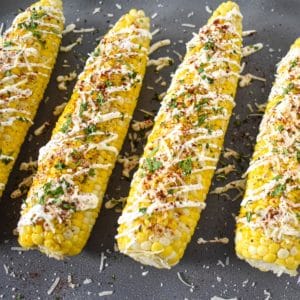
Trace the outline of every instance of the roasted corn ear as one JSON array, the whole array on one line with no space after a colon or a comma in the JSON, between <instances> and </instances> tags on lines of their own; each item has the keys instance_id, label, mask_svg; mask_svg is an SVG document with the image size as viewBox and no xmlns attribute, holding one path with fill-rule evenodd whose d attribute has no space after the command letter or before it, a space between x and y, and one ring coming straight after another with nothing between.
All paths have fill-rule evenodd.
<instances>
[{"instance_id":1,"label":"roasted corn ear","mask_svg":"<svg viewBox=\"0 0 300 300\"><path fill-rule=\"evenodd\" d=\"M59 0L42 0L37 2L16 17L11 26L0 39L0 198L2 194L13 166L29 128L33 124L33 120L49 80L56 58L61 40L64 23L64 19L62 9L62 2Z\"/></svg>"},{"instance_id":2,"label":"roasted corn ear","mask_svg":"<svg viewBox=\"0 0 300 300\"><path fill-rule=\"evenodd\" d=\"M297 39L286 56L282 60L278 67L276 79L270 94L265 113L262 121L253 156L247 172L247 181L245 194L241 206L240 214L237 219L237 226L235 244L238 257L245 260L251 265L263 271L272 271L278 275L285 273L296 275L300 260L300 79L300 39Z\"/></svg>"},{"instance_id":3,"label":"roasted corn ear","mask_svg":"<svg viewBox=\"0 0 300 300\"><path fill-rule=\"evenodd\" d=\"M242 42L242 18L238 5L232 2L227 2L220 5L209 20L207 25L203 27L199 31L187 45L187 54L175 74L156 118L154 128L148 139L145 150L133 179L127 203L119 220L118 233L116 237L120 251L130 256L139 262L161 268L170 268L179 262L193 234L201 212L205 206L205 201L223 144L225 134L234 104L234 97L236 92L240 66Z\"/></svg>"},{"instance_id":4,"label":"roasted corn ear","mask_svg":"<svg viewBox=\"0 0 300 300\"><path fill-rule=\"evenodd\" d=\"M151 36L149 29L149 19L145 16L144 12L133 9L121 18L102 40L88 60L85 69L80 75L71 98L55 127L51 140L40 150L37 173L34 179L26 201L23 205L21 217L18 224L19 242L24 248L37 248L51 257L59 258L79 254L87 241L100 209L104 193L111 173L124 140L140 91L147 61Z\"/></svg>"}]
</instances>

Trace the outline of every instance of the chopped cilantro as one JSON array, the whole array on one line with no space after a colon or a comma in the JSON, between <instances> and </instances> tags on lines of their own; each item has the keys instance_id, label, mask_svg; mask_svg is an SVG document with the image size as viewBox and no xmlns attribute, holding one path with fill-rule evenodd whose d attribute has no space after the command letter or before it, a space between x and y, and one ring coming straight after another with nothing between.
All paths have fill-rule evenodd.
<instances>
[{"instance_id":1,"label":"chopped cilantro","mask_svg":"<svg viewBox=\"0 0 300 300\"><path fill-rule=\"evenodd\" d=\"M213 41L210 40L204 44L204 50L214 50L215 45Z\"/></svg>"},{"instance_id":2,"label":"chopped cilantro","mask_svg":"<svg viewBox=\"0 0 300 300\"><path fill-rule=\"evenodd\" d=\"M106 88L107 87L111 87L112 86L112 82L110 80L106 80L105 83Z\"/></svg>"},{"instance_id":3,"label":"chopped cilantro","mask_svg":"<svg viewBox=\"0 0 300 300\"><path fill-rule=\"evenodd\" d=\"M18 118L17 116L17 120L25 123L29 123L30 121L28 118L19 116Z\"/></svg>"},{"instance_id":4,"label":"chopped cilantro","mask_svg":"<svg viewBox=\"0 0 300 300\"><path fill-rule=\"evenodd\" d=\"M60 130L61 132L66 133L67 133L72 122L72 118L70 114L67 116L67 117L65 122L62 126Z\"/></svg>"},{"instance_id":5,"label":"chopped cilantro","mask_svg":"<svg viewBox=\"0 0 300 300\"><path fill-rule=\"evenodd\" d=\"M290 66L290 68L293 68L297 66L297 57L295 60L291 61Z\"/></svg>"},{"instance_id":6,"label":"chopped cilantro","mask_svg":"<svg viewBox=\"0 0 300 300\"><path fill-rule=\"evenodd\" d=\"M202 126L200 125L204 124L205 120L207 119L207 115L200 115L198 118L198 126Z\"/></svg>"},{"instance_id":7,"label":"chopped cilantro","mask_svg":"<svg viewBox=\"0 0 300 300\"><path fill-rule=\"evenodd\" d=\"M282 178L282 175L278 175L274 177L274 178L272 179L277 181Z\"/></svg>"},{"instance_id":8,"label":"chopped cilantro","mask_svg":"<svg viewBox=\"0 0 300 300\"><path fill-rule=\"evenodd\" d=\"M183 160L178 163L179 168L181 168L183 172L184 175L190 175L192 171L192 159L190 158L186 158L188 159Z\"/></svg>"},{"instance_id":9,"label":"chopped cilantro","mask_svg":"<svg viewBox=\"0 0 300 300\"><path fill-rule=\"evenodd\" d=\"M177 107L177 103L176 99L172 98L168 104L168 106L172 108L176 108Z\"/></svg>"},{"instance_id":10,"label":"chopped cilantro","mask_svg":"<svg viewBox=\"0 0 300 300\"><path fill-rule=\"evenodd\" d=\"M198 73L203 73L204 72L204 68L202 63L198 69Z\"/></svg>"},{"instance_id":11,"label":"chopped cilantro","mask_svg":"<svg viewBox=\"0 0 300 300\"><path fill-rule=\"evenodd\" d=\"M1 162L5 164L6 165L8 165L12 160L13 162L13 158L7 157L3 157L5 158L1 158Z\"/></svg>"},{"instance_id":12,"label":"chopped cilantro","mask_svg":"<svg viewBox=\"0 0 300 300\"><path fill-rule=\"evenodd\" d=\"M207 80L209 84L213 84L214 83L214 79L210 77L207 77Z\"/></svg>"},{"instance_id":13,"label":"chopped cilantro","mask_svg":"<svg viewBox=\"0 0 300 300\"><path fill-rule=\"evenodd\" d=\"M55 166L56 169L58 170L62 170L66 168L66 165L64 163L60 162L58 162Z\"/></svg>"},{"instance_id":14,"label":"chopped cilantro","mask_svg":"<svg viewBox=\"0 0 300 300\"><path fill-rule=\"evenodd\" d=\"M11 70L6 70L4 73L5 77L11 76L12 74Z\"/></svg>"},{"instance_id":15,"label":"chopped cilantro","mask_svg":"<svg viewBox=\"0 0 300 300\"><path fill-rule=\"evenodd\" d=\"M275 189L271 192L271 196L276 197L281 196L284 192L286 189L286 184L280 184L276 185Z\"/></svg>"},{"instance_id":16,"label":"chopped cilantro","mask_svg":"<svg viewBox=\"0 0 300 300\"><path fill-rule=\"evenodd\" d=\"M284 95L289 93L294 87L294 83L290 82L287 87L283 89L283 93Z\"/></svg>"},{"instance_id":17,"label":"chopped cilantro","mask_svg":"<svg viewBox=\"0 0 300 300\"><path fill-rule=\"evenodd\" d=\"M98 57L99 56L101 52L100 47L98 47L98 49L97 47L93 53L93 55L94 57Z\"/></svg>"},{"instance_id":18,"label":"chopped cilantro","mask_svg":"<svg viewBox=\"0 0 300 300\"><path fill-rule=\"evenodd\" d=\"M139 208L139 212L143 214L145 214L147 210L147 208L145 207L141 207L143 208Z\"/></svg>"},{"instance_id":19,"label":"chopped cilantro","mask_svg":"<svg viewBox=\"0 0 300 300\"><path fill-rule=\"evenodd\" d=\"M137 72L133 71L133 72L128 73L128 77L131 79L135 79L137 75Z\"/></svg>"},{"instance_id":20,"label":"chopped cilantro","mask_svg":"<svg viewBox=\"0 0 300 300\"><path fill-rule=\"evenodd\" d=\"M40 19L41 18L46 15L46 13L42 11L38 12L35 10L34 10L31 15L31 19L34 20Z\"/></svg>"},{"instance_id":21,"label":"chopped cilantro","mask_svg":"<svg viewBox=\"0 0 300 300\"><path fill-rule=\"evenodd\" d=\"M246 212L246 218L247 222L250 222L253 214L253 212L248 212L250 211Z\"/></svg>"},{"instance_id":22,"label":"chopped cilantro","mask_svg":"<svg viewBox=\"0 0 300 300\"><path fill-rule=\"evenodd\" d=\"M70 203L63 203L62 205L62 209L63 208L67 210L74 210L75 212L76 208L75 205Z\"/></svg>"},{"instance_id":23,"label":"chopped cilantro","mask_svg":"<svg viewBox=\"0 0 300 300\"><path fill-rule=\"evenodd\" d=\"M155 158L146 158L145 161L145 168L149 170L152 174L153 173L157 170L162 166L162 162L159 161Z\"/></svg>"},{"instance_id":24,"label":"chopped cilantro","mask_svg":"<svg viewBox=\"0 0 300 300\"><path fill-rule=\"evenodd\" d=\"M96 132L97 128L96 125L92 124L90 125L89 125L84 129L86 130L84 130L87 135L89 135L95 132Z\"/></svg>"},{"instance_id":25,"label":"chopped cilantro","mask_svg":"<svg viewBox=\"0 0 300 300\"><path fill-rule=\"evenodd\" d=\"M279 132L282 132L284 130L284 126L282 124L277 127L277 128Z\"/></svg>"},{"instance_id":26,"label":"chopped cilantro","mask_svg":"<svg viewBox=\"0 0 300 300\"><path fill-rule=\"evenodd\" d=\"M168 189L167 192L168 194L173 195L174 193L174 189Z\"/></svg>"},{"instance_id":27,"label":"chopped cilantro","mask_svg":"<svg viewBox=\"0 0 300 300\"><path fill-rule=\"evenodd\" d=\"M95 169L91 168L90 168L88 172L88 175L92 177L95 176Z\"/></svg>"},{"instance_id":28,"label":"chopped cilantro","mask_svg":"<svg viewBox=\"0 0 300 300\"><path fill-rule=\"evenodd\" d=\"M81 118L83 114L83 112L87 110L87 102L83 102L80 104L80 108L79 115Z\"/></svg>"},{"instance_id":29,"label":"chopped cilantro","mask_svg":"<svg viewBox=\"0 0 300 300\"><path fill-rule=\"evenodd\" d=\"M10 41L4 41L3 46L6 47L13 46L13 43Z\"/></svg>"},{"instance_id":30,"label":"chopped cilantro","mask_svg":"<svg viewBox=\"0 0 300 300\"><path fill-rule=\"evenodd\" d=\"M196 103L195 107L198 112L203 106L209 102L209 99L207 98L205 98L201 100L197 103Z\"/></svg>"},{"instance_id":31,"label":"chopped cilantro","mask_svg":"<svg viewBox=\"0 0 300 300\"><path fill-rule=\"evenodd\" d=\"M102 93L100 91L99 94L97 96L97 102L100 107L104 102L104 97Z\"/></svg>"}]
</instances>

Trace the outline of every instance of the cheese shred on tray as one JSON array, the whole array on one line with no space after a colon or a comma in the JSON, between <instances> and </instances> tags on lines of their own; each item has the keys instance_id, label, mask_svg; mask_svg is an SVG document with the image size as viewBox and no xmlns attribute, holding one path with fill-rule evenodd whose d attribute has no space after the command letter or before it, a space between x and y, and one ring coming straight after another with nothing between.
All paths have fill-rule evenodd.
<instances>
[{"instance_id":1,"label":"cheese shred on tray","mask_svg":"<svg viewBox=\"0 0 300 300\"><path fill-rule=\"evenodd\" d=\"M300 260L300 79L300 40L298 38L288 53L279 64L275 83L270 94L264 117L261 124L256 146L247 174L246 190L237 222L237 229L235 241L237 256L263 271L272 271L278 275L285 273L296 276Z\"/></svg>"},{"instance_id":2,"label":"cheese shred on tray","mask_svg":"<svg viewBox=\"0 0 300 300\"><path fill-rule=\"evenodd\" d=\"M183 62L179 67L174 76L155 121L153 130L148 139L143 156L140 161L138 170L134 175L127 203L119 220L118 233L116 237L120 251L130 256L139 262L161 268L170 268L179 262L193 234L201 213L205 206L204 202L221 152L225 134L234 105L234 101L240 68L242 41L242 18L238 6L232 2L227 2L220 5L209 20L207 25L202 28L187 45L187 52Z\"/></svg>"},{"instance_id":3,"label":"cheese shred on tray","mask_svg":"<svg viewBox=\"0 0 300 300\"><path fill-rule=\"evenodd\" d=\"M27 198L22 207L21 217L18 224L19 242L24 248L37 248L48 255L59 259L64 257L79 254L86 243L99 212L106 186L124 140L137 101L145 71L147 62L151 35L149 31L149 19L145 17L144 13L133 9L121 18L102 40L90 57L82 74L80 75L71 98L59 119L53 132L51 140L40 150L38 162L38 170Z\"/></svg>"},{"instance_id":4,"label":"cheese shred on tray","mask_svg":"<svg viewBox=\"0 0 300 300\"><path fill-rule=\"evenodd\" d=\"M14 20L11 26L0 39L0 198L4 190L10 173L12 169L28 130L33 123L33 120L49 80L56 58L61 40L64 23L64 18L62 10L62 2L59 0L42 0L37 2L18 15Z\"/></svg>"}]
</instances>

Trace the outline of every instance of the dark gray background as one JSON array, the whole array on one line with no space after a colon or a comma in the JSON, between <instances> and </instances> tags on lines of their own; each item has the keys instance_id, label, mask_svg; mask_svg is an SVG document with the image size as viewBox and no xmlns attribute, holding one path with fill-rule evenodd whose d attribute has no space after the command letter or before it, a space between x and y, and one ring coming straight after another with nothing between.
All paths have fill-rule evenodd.
<instances>
[{"instance_id":1,"label":"dark gray background","mask_svg":"<svg viewBox=\"0 0 300 300\"><path fill-rule=\"evenodd\" d=\"M157 75L152 67L148 69L138 106L140 108L157 111L160 103L155 100L155 93L163 92L166 88L153 83L160 74L169 82L171 73L179 63L178 58L172 53L173 48L183 55L186 47L177 40L188 41L196 29L184 28L180 23L192 23L199 27L206 23L209 15L205 9L206 1L161 0L157 1L106 1L101 5L96 1L64 0L66 25L80 18L77 27L98 27L98 32L84 34L83 44L68 53L60 53L49 85L45 95L51 97L47 103L42 102L30 134L45 121L50 121L51 126L42 136L33 138L32 142L25 142L1 203L0 216L0 258L0 293L10 300L12 296L28 299L47 299L47 291L57 276L62 279L50 299L98 299L98 293L104 290L114 290L113 299L203 299L209 299L215 295L226 298L237 297L241 299L266 299L265 290L271 293L272 299L300 299L300 289L297 279L286 276L279 278L270 273L262 273L236 258L234 251L233 241L235 221L232 215L238 212L240 199L234 202L211 194L207 200L207 208L203 213L197 230L180 264L169 271L145 267L118 253L113 252L114 238L118 214L112 210L102 209L91 236L82 254L76 257L62 261L50 259L36 251L19 253L11 250L11 246L17 246L17 240L11 231L16 227L21 200L10 200L9 195L26 174L18 172L20 162L29 160L30 155L36 160L39 147L46 143L56 120L52 113L54 107L63 102L63 96L69 97L74 83L70 84L67 94L57 90L56 76L68 73L74 69L82 70L83 64L80 59L92 51L96 44L96 38L105 34L110 23L114 23L120 16L132 7L142 8L150 16L157 12L158 16L152 22L152 28L161 27L161 32L154 37L153 41L170 37L173 46L163 48L156 52L152 57L160 57L168 54L176 60L173 66L165 69ZM237 104L227 135L225 146L238 150L243 155L238 165L239 173L230 175L226 181L214 179L213 186L221 186L233 179L239 179L246 168L253 148L254 140L261 117L247 117L249 110L246 104L256 102L261 103L266 101L274 75L275 65L285 53L300 33L299 24L300 1L239 1L244 18L244 30L255 29L259 32L255 36L244 38L244 44L263 42L265 46L263 50L243 60L247 63L245 72L251 72L256 75L266 77L268 83L254 82L250 87L239 89L236 100ZM117 166L110 181L106 198L124 196L128 194L129 181L121 178L121 167ZM24 8L33 1L1 0L0 20L9 26L19 7ZM226 245L214 244L198 245L196 241L200 236L206 239L228 236L231 242ZM99 274L100 252L110 248L113 253L106 253L108 266ZM177 272L182 272L184 279L196 286L193 293L177 279ZM63 38L62 44L67 45L80 35L72 33ZM78 283L79 287L72 289L67 284L67 274L71 274L73 283ZM218 259L225 263L225 258L229 256L229 264L224 267L218 264ZM215 9L221 1L209 1L210 8ZM71 68L61 68L64 59L68 59ZM136 109L135 119L143 120L143 114ZM94 281L88 285L81 284L85 278L90 278ZM101 7L101 12L95 15L91 14L95 7ZM6 275L2 264L8 265L10 274ZM241 126L235 121L237 113L241 116ZM155 91L146 90L147 85L155 86ZM122 4L122 11L116 8L115 3ZM193 10L194 14L190 19L186 16ZM107 13L114 13L114 18L107 17ZM148 269L149 273L145 276L140 275ZM123 150L128 149L128 139ZM163 8L158 8L158 3L162 4ZM234 190L231 195L236 196ZM217 277L222 278L219 283Z\"/></svg>"}]
</instances>

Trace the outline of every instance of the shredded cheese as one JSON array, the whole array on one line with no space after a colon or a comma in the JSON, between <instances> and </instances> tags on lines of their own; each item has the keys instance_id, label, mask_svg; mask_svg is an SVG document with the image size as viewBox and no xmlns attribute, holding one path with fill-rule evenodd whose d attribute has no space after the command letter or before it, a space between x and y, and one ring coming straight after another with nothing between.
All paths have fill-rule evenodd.
<instances>
[{"instance_id":1,"label":"shredded cheese","mask_svg":"<svg viewBox=\"0 0 300 300\"><path fill-rule=\"evenodd\" d=\"M171 43L170 39L164 39L166 40L161 40L157 42L152 45L151 46L149 51L149 55L151 54L160 48L166 46L170 45Z\"/></svg>"}]
</instances>

